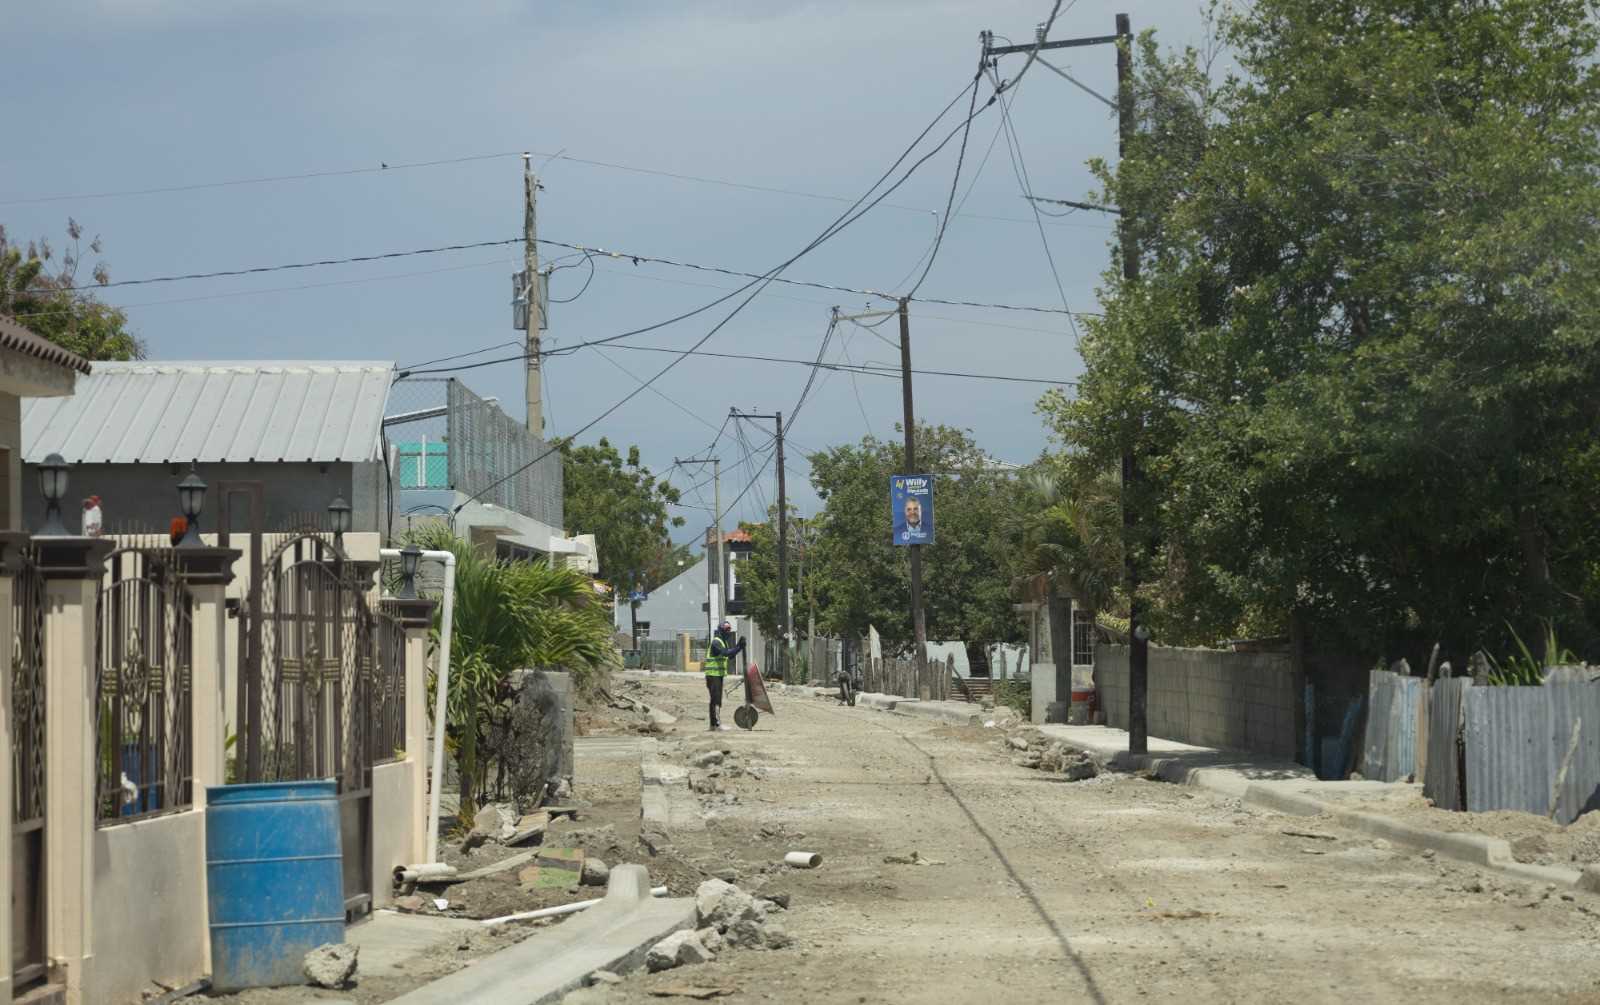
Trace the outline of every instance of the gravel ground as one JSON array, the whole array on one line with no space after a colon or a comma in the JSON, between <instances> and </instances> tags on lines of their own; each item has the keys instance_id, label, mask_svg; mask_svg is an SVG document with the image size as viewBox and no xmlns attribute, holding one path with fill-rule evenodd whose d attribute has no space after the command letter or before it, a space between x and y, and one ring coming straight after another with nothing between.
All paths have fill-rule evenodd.
<instances>
[{"instance_id":1,"label":"gravel ground","mask_svg":"<svg viewBox=\"0 0 1600 1005\"><path fill-rule=\"evenodd\" d=\"M629 978L619 986L575 993L571 1002L641 1003L662 1001L651 992L713 987L727 993L717 1001L826 1003L1045 1001L1411 1002L1600 1001L1600 898L1555 891L1390 847L1324 822L1262 813L1209 792L1114 774L1072 784L1012 765L987 731L958 729L814 699L775 694L776 716L763 716L755 732L705 734L695 718L704 688L686 681L649 683L645 699L685 717L663 740L664 754L684 758L714 746L734 751L737 765L756 768L717 780L737 801L707 796L707 831L684 839L683 853L702 867L733 866L745 887L791 892L794 905L782 919L797 945L781 952L727 951L709 965ZM795 872L777 865L785 850L820 851L821 869ZM888 864L914 851L933 865ZM1332 840L1288 835L1284 830L1318 831Z\"/></svg>"},{"instance_id":2,"label":"gravel ground","mask_svg":"<svg viewBox=\"0 0 1600 1005\"><path fill-rule=\"evenodd\" d=\"M1436 831L1477 833L1510 841L1515 859L1527 863L1580 868L1600 861L1600 813L1589 813L1566 827L1534 814L1511 811L1497 811L1469 814L1437 809L1424 799L1418 786L1405 786L1384 799L1339 799L1339 808L1381 814Z\"/></svg>"}]
</instances>

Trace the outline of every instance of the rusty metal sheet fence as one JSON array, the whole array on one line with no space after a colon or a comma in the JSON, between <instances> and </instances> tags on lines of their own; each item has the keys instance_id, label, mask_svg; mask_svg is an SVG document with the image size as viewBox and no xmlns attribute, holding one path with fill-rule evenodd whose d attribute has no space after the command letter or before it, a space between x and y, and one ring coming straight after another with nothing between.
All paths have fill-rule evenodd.
<instances>
[{"instance_id":1,"label":"rusty metal sheet fence","mask_svg":"<svg viewBox=\"0 0 1600 1005\"><path fill-rule=\"evenodd\" d=\"M1401 675L1390 671L1374 670L1370 674L1367 724L1363 754L1363 774L1369 779L1387 782L1402 781L1416 774L1419 710L1425 684L1422 678Z\"/></svg>"},{"instance_id":2,"label":"rusty metal sheet fence","mask_svg":"<svg viewBox=\"0 0 1600 1005\"><path fill-rule=\"evenodd\" d=\"M1438 808L1459 811L1466 808L1462 760L1462 719L1463 695L1472 686L1468 678L1446 678L1434 682L1428 693L1426 755L1424 775L1424 796Z\"/></svg>"},{"instance_id":3,"label":"rusty metal sheet fence","mask_svg":"<svg viewBox=\"0 0 1600 1005\"><path fill-rule=\"evenodd\" d=\"M192 599L178 577L172 550L121 549L109 555L97 600L96 723L96 820L102 827L186 809L192 804Z\"/></svg>"},{"instance_id":4,"label":"rusty metal sheet fence","mask_svg":"<svg viewBox=\"0 0 1600 1005\"><path fill-rule=\"evenodd\" d=\"M1553 818L1558 824L1568 824L1584 813L1600 807L1600 686L1572 683L1516 687L1473 687L1465 692L1464 705L1467 806L1470 811L1519 810Z\"/></svg>"}]
</instances>

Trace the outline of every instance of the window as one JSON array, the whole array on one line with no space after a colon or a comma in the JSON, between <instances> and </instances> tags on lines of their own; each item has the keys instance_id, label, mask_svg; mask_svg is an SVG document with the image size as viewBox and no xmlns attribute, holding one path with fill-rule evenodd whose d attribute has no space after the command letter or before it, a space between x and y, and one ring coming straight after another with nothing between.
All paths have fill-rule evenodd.
<instances>
[{"instance_id":1,"label":"window","mask_svg":"<svg viewBox=\"0 0 1600 1005\"><path fill-rule=\"evenodd\" d=\"M1095 620L1092 613L1073 606L1073 665L1092 665L1095 627Z\"/></svg>"}]
</instances>

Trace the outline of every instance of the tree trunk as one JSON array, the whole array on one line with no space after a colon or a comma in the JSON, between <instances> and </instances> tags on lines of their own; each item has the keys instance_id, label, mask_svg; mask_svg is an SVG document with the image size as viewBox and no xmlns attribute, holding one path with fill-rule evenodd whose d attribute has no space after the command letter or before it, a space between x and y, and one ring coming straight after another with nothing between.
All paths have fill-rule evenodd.
<instances>
[{"instance_id":1,"label":"tree trunk","mask_svg":"<svg viewBox=\"0 0 1600 1005\"><path fill-rule=\"evenodd\" d=\"M1552 603L1553 591L1546 540L1539 524L1537 512L1533 504L1524 502L1517 507L1518 530L1524 561L1524 572L1529 592L1534 601L1534 606L1541 618L1553 618L1554 612ZM1540 658L1547 666L1556 659L1557 653L1550 651L1553 633L1543 630L1536 632Z\"/></svg>"}]
</instances>

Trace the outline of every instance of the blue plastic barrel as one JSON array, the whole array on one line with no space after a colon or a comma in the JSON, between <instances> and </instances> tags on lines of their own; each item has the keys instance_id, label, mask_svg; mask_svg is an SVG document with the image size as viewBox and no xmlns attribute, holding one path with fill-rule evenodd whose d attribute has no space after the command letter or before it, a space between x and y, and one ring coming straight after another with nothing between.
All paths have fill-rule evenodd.
<instances>
[{"instance_id":1,"label":"blue plastic barrel","mask_svg":"<svg viewBox=\"0 0 1600 1005\"><path fill-rule=\"evenodd\" d=\"M222 786L207 789L206 845L213 990L305 984L302 966L305 954L318 946L344 941L344 912L340 818L335 782L328 780Z\"/></svg>"}]
</instances>

